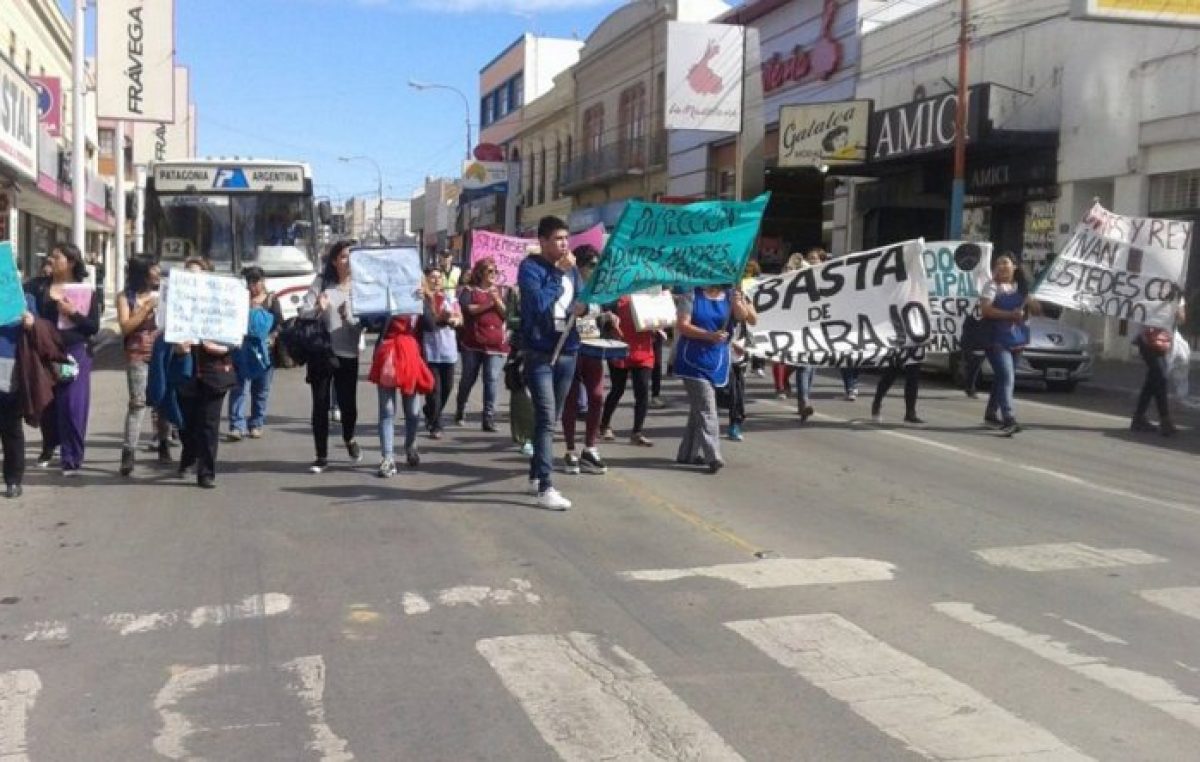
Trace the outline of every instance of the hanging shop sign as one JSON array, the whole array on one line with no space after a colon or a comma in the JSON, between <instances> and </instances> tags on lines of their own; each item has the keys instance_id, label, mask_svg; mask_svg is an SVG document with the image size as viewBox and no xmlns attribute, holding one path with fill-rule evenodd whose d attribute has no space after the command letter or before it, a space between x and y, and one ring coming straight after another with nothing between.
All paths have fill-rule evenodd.
<instances>
[{"instance_id":1,"label":"hanging shop sign","mask_svg":"<svg viewBox=\"0 0 1200 762\"><path fill-rule=\"evenodd\" d=\"M885 161L952 148L956 138L956 110L958 106L957 91L943 94L887 109L877 111L871 119L870 161ZM991 125L988 118L990 84L981 84L970 87L967 98L966 137L968 144L983 138Z\"/></svg>"}]
</instances>

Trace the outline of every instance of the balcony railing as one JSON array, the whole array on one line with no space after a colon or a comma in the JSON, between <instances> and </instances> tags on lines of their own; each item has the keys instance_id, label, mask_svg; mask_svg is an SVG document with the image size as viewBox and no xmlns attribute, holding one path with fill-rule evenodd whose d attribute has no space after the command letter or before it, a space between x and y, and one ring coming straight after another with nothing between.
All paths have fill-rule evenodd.
<instances>
[{"instance_id":1,"label":"balcony railing","mask_svg":"<svg viewBox=\"0 0 1200 762\"><path fill-rule=\"evenodd\" d=\"M618 141L601 146L599 150L587 152L563 166L559 182L562 193L573 193L588 187L608 184L629 176L637 175L665 165L667 154L666 132Z\"/></svg>"}]
</instances>

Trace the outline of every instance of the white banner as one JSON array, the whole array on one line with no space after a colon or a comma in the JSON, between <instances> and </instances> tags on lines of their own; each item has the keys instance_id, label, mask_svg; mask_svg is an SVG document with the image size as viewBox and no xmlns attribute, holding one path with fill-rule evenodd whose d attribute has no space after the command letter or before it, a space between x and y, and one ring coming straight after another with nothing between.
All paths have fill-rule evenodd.
<instances>
[{"instance_id":1,"label":"white banner","mask_svg":"<svg viewBox=\"0 0 1200 762\"><path fill-rule=\"evenodd\" d=\"M1037 299L1088 313L1106 315L1149 326L1173 329L1181 297L1186 265L1192 237L1192 223L1181 220L1128 217L1112 213L1096 203L1077 228L1075 233L1044 274L1033 294Z\"/></svg>"},{"instance_id":2,"label":"white banner","mask_svg":"<svg viewBox=\"0 0 1200 762\"><path fill-rule=\"evenodd\" d=\"M174 88L174 0L101 0L97 3L96 82L99 117L131 121L168 122L187 117L175 111Z\"/></svg>"},{"instance_id":3,"label":"white banner","mask_svg":"<svg viewBox=\"0 0 1200 762\"><path fill-rule=\"evenodd\" d=\"M742 90L744 59L744 29L737 25L689 23L670 21L668 25L668 49L665 82L665 128L671 130L690 130L740 132L742 124Z\"/></svg>"},{"instance_id":4,"label":"white banner","mask_svg":"<svg viewBox=\"0 0 1200 762\"><path fill-rule=\"evenodd\" d=\"M922 263L929 290L929 308L931 323L931 341L926 347L929 352L948 353L959 351L963 326L968 317L980 318L978 302L980 292L990 279L990 266L993 244L958 241L926 242L922 255Z\"/></svg>"},{"instance_id":5,"label":"white banner","mask_svg":"<svg viewBox=\"0 0 1200 762\"><path fill-rule=\"evenodd\" d=\"M36 89L5 59L0 56L0 162L15 169L18 174L29 179L36 180L38 175L37 137L39 124Z\"/></svg>"},{"instance_id":6,"label":"white banner","mask_svg":"<svg viewBox=\"0 0 1200 762\"><path fill-rule=\"evenodd\" d=\"M869 125L872 101L861 100L780 107L780 134L779 167L815 167L866 163L867 158Z\"/></svg>"},{"instance_id":7,"label":"white banner","mask_svg":"<svg viewBox=\"0 0 1200 762\"><path fill-rule=\"evenodd\" d=\"M176 67L174 74L175 119L165 122L138 122L133 125L133 141L134 163L147 165L152 162L192 158L191 129L192 113L188 102L190 95L190 73L186 67Z\"/></svg>"},{"instance_id":8,"label":"white banner","mask_svg":"<svg viewBox=\"0 0 1200 762\"><path fill-rule=\"evenodd\" d=\"M922 266L923 241L919 239L836 258L821 265L758 280L750 290L750 297L758 315L758 324L750 328L753 344L749 354L788 364L847 367L856 366L879 366L924 356L924 345L931 336L932 326L928 308L929 292Z\"/></svg>"},{"instance_id":9,"label":"white banner","mask_svg":"<svg viewBox=\"0 0 1200 762\"><path fill-rule=\"evenodd\" d=\"M418 249L404 248L352 249L350 254L351 272L351 309L354 316L421 314L424 309L422 290L424 277Z\"/></svg>"},{"instance_id":10,"label":"white banner","mask_svg":"<svg viewBox=\"0 0 1200 762\"><path fill-rule=\"evenodd\" d=\"M194 342L205 340L232 346L240 346L248 330L249 312L249 296L243 279L227 276L220 276L205 272L189 272L180 267L170 271L166 284L169 297L165 299L165 340L170 343Z\"/></svg>"}]
</instances>

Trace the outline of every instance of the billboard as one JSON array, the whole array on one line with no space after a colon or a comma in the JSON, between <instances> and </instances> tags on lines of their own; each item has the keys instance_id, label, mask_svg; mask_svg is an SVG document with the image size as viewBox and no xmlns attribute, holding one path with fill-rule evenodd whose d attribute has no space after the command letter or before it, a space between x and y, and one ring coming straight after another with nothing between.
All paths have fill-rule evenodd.
<instances>
[{"instance_id":1,"label":"billboard","mask_svg":"<svg viewBox=\"0 0 1200 762\"><path fill-rule=\"evenodd\" d=\"M177 117L173 95L174 81L174 0L104 0L97 4L96 85L98 99L97 115L102 118L140 122L170 122Z\"/></svg>"},{"instance_id":2,"label":"billboard","mask_svg":"<svg viewBox=\"0 0 1200 762\"><path fill-rule=\"evenodd\" d=\"M692 130L726 132L740 132L742 124L742 88L744 73L744 28L735 25L690 23L670 21L668 25L668 44L665 89L665 127L669 130Z\"/></svg>"},{"instance_id":3,"label":"billboard","mask_svg":"<svg viewBox=\"0 0 1200 762\"><path fill-rule=\"evenodd\" d=\"M37 94L34 86L6 59L0 56L0 162L14 168L20 175L33 180L37 179L37 139L38 125Z\"/></svg>"},{"instance_id":4,"label":"billboard","mask_svg":"<svg viewBox=\"0 0 1200 762\"><path fill-rule=\"evenodd\" d=\"M502 161L494 162L490 161L468 160L463 163L461 181L463 190L488 190L498 192L502 192L507 188L509 165Z\"/></svg>"},{"instance_id":5,"label":"billboard","mask_svg":"<svg viewBox=\"0 0 1200 762\"><path fill-rule=\"evenodd\" d=\"M191 111L188 104L190 87L189 72L186 67L176 67L174 74L175 79L174 92L176 118L161 122L139 122L134 125L133 151L135 163L144 165L154 161L190 158L194 147L192 144L190 119Z\"/></svg>"},{"instance_id":6,"label":"billboard","mask_svg":"<svg viewBox=\"0 0 1200 762\"><path fill-rule=\"evenodd\" d=\"M1071 9L1071 16L1077 19L1179 26L1200 26L1200 0L1072 0Z\"/></svg>"},{"instance_id":7,"label":"billboard","mask_svg":"<svg viewBox=\"0 0 1200 762\"><path fill-rule=\"evenodd\" d=\"M781 107L779 125L779 167L812 167L863 164L867 158L871 103L867 100L855 100Z\"/></svg>"}]
</instances>

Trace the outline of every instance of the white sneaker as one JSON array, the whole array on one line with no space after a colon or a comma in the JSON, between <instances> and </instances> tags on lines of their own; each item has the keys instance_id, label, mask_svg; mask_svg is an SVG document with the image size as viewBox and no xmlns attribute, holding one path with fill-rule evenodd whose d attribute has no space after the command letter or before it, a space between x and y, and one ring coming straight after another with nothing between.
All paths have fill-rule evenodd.
<instances>
[{"instance_id":1,"label":"white sneaker","mask_svg":"<svg viewBox=\"0 0 1200 762\"><path fill-rule=\"evenodd\" d=\"M540 494L539 483L538 479L528 479L527 494L533 496L537 496Z\"/></svg>"},{"instance_id":2,"label":"white sneaker","mask_svg":"<svg viewBox=\"0 0 1200 762\"><path fill-rule=\"evenodd\" d=\"M340 423L342 419L341 413L340 409L333 409L331 412L331 420L334 422Z\"/></svg>"},{"instance_id":3,"label":"white sneaker","mask_svg":"<svg viewBox=\"0 0 1200 762\"><path fill-rule=\"evenodd\" d=\"M552 487L538 495L538 503L539 507L549 510L560 511L564 511L572 507L572 503L554 488Z\"/></svg>"}]
</instances>

